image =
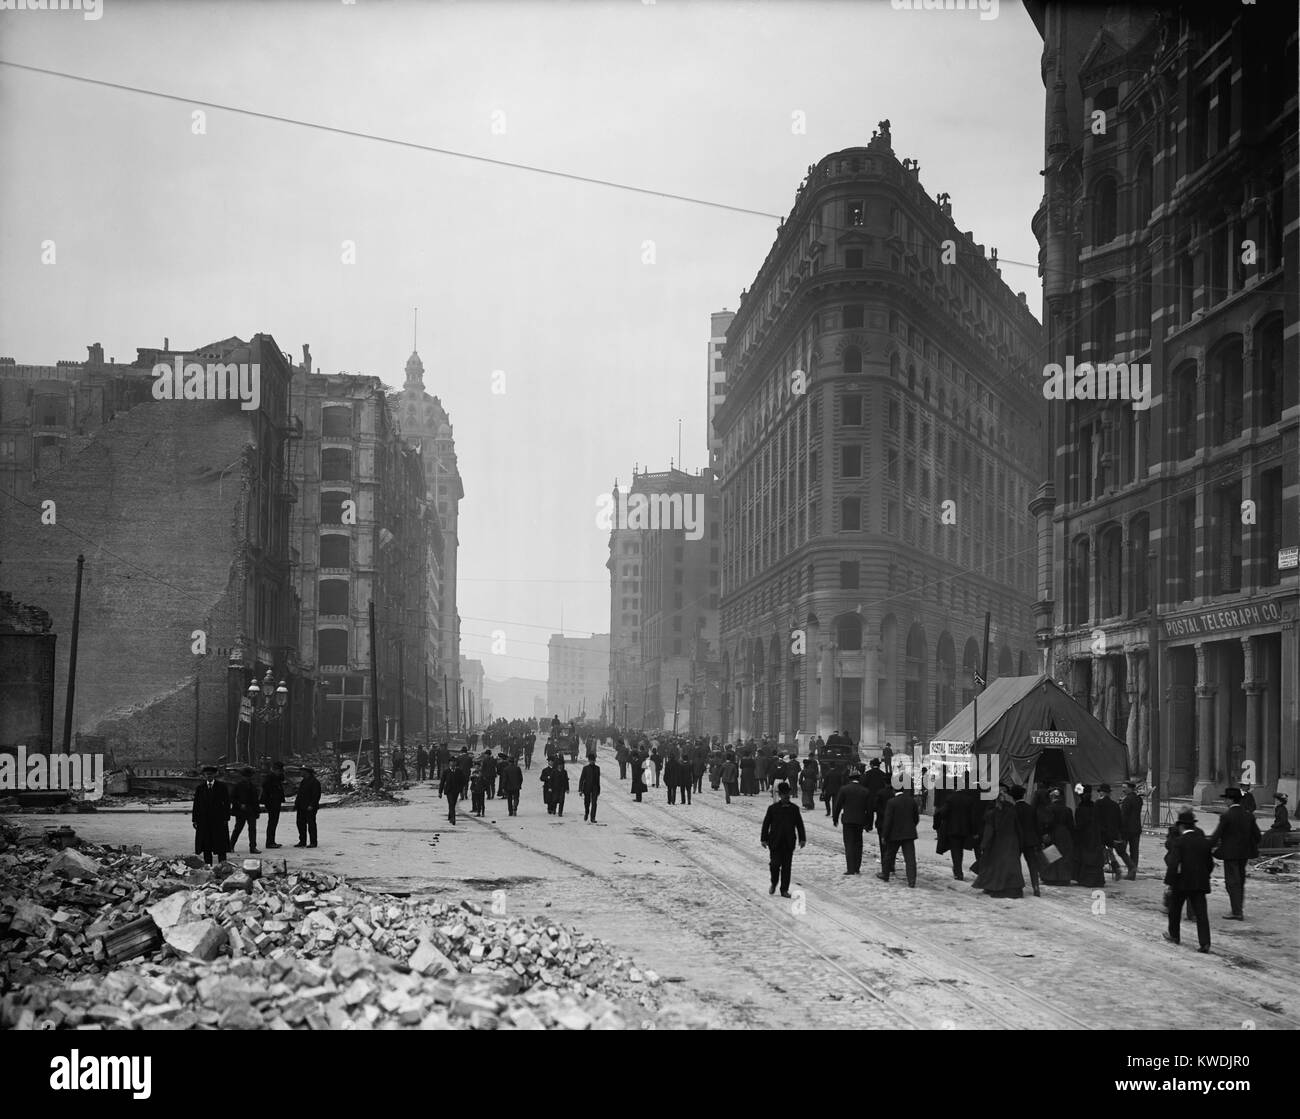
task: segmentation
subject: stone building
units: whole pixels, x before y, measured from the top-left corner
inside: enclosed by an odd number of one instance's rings
[[[841,729],[870,749],[929,736],[973,696],[986,610],[992,615],[991,677],[1035,670],[1031,605],[1033,545],[1029,506],[1043,402],[1037,375],[1041,329],[1024,300],[1005,286],[992,254],[954,224],[948,195],[928,196],[914,160],[895,157],[886,120],[867,146],[832,153],[810,171],[728,330],[724,358],[726,397],[713,422],[721,444],[723,726],[728,737],[769,735],[785,743]]]
[[[460,618],[457,605],[458,539],[459,503],[465,495],[458,468],[452,426],[447,412],[439,398],[428,393],[424,386],[424,366],[417,352],[413,351],[405,366],[405,383],[400,393],[393,394],[401,434],[408,443],[419,449],[424,467],[427,493],[437,512],[441,535],[442,557],[437,566],[439,608],[436,627],[430,629],[430,640],[437,652],[430,657],[445,667],[449,681],[455,677],[460,658]],[[458,692],[450,691],[450,725],[458,726],[463,718]]]
[[[583,715],[592,720],[597,719],[608,694],[609,634],[597,634],[584,638],[569,637],[553,633],[548,644],[547,704],[552,715],[558,715],[564,723]]]
[[[1026,6],[1044,40],[1042,72],[1046,90],[1045,195],[1032,224],[1040,245],[1048,360],[1150,370],[1150,408],[1136,407],[1106,377],[1109,399],[1050,400],[1041,452],[1046,475],[1032,507],[1038,523],[1037,631],[1049,671],[1128,745],[1131,772],[1150,777],[1153,665],[1158,671],[1161,793],[1205,801],[1253,768],[1256,784],[1296,794],[1300,655],[1297,644],[1298,447],[1300,368],[1300,216],[1297,212],[1297,21],[1294,5],[1132,8],[1031,3]]]
[[[299,643],[302,660],[314,666],[321,687],[316,740],[353,743],[372,737],[370,668],[369,605],[375,603],[380,737],[412,740],[441,727],[443,697],[438,645],[429,636],[439,622],[440,565],[444,552],[437,511],[426,495],[425,466],[419,450],[401,438],[386,388],[377,376],[313,373],[308,352],[292,381],[292,411],[302,421],[303,441],[294,464],[299,495],[292,526],[297,558],[296,574],[302,606]]]
[[[73,749],[110,752],[117,764],[141,762],[182,769],[213,759],[279,755],[310,744],[314,683],[297,656],[298,601],[291,568],[289,517],[295,495],[290,464],[298,433],[289,413],[290,362],[269,334],[255,334],[249,342],[232,337],[194,351],[141,348],[133,364],[104,363],[102,346],[91,346],[88,362],[41,367],[0,360],[0,584],[17,599],[47,612],[60,639],[54,692],[64,695],[78,553],[85,553]],[[155,365],[204,366],[179,399],[155,399]],[[218,398],[212,390],[230,366],[242,367],[256,386],[256,400]],[[253,705],[253,723],[240,721],[248,686],[270,674],[271,695]],[[52,738],[62,738],[63,703],[57,703]],[[273,694],[285,682],[285,706],[280,708]]]
[[[645,687],[641,663],[642,587],[641,532],[624,526],[615,516],[611,525],[607,569],[610,573],[609,689],[613,712],[612,722],[623,728],[640,727],[644,724]],[[616,479],[612,494],[615,510],[619,508],[621,492]]]

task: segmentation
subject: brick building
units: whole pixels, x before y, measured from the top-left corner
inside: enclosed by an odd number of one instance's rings
[[[1042,70],[1046,91],[1045,196],[1032,224],[1040,245],[1049,359],[1148,365],[1153,374],[1150,409],[1135,409],[1126,401],[1052,401],[1044,429],[1045,480],[1035,499],[1039,550],[1036,622],[1049,671],[1128,745],[1130,769],[1150,775],[1153,667],[1158,669],[1162,794],[1212,800],[1253,761],[1258,784],[1296,794],[1300,690],[1295,547],[1300,541],[1300,396],[1300,255],[1297,164],[1297,23],[1294,5],[1130,9],[1031,3],[1026,6],[1044,40]]]
[[[109,750],[118,764],[142,761],[187,768],[212,758],[247,756],[248,725],[240,722],[240,705],[252,680],[285,681],[288,703],[277,723],[257,725],[253,751],[274,754],[308,744],[314,700],[312,681],[296,657],[298,602],[290,566],[289,507],[295,498],[289,467],[295,430],[288,411],[290,363],[270,336],[257,333],[248,343],[233,337],[195,351],[142,348],[129,366],[103,362],[102,347],[92,345],[88,362],[39,367],[0,361],[0,584],[18,600],[48,612],[59,641],[55,692],[64,695],[77,554],[86,554],[72,749]],[[242,365],[258,371],[258,407],[247,410],[235,399],[153,399],[154,365],[180,361]],[[57,702],[52,740],[62,737],[63,705]]]
[[[886,120],[868,145],[830,154],[811,169],[728,330],[724,356],[726,397],[713,422],[721,444],[723,555],[721,636],[725,734],[792,740],[842,729],[870,748],[930,735],[972,697],[985,611],[992,614],[991,677],[1034,670],[1031,594],[1032,524],[1027,514],[1043,401],[1035,372],[1042,330],[1024,302],[1002,282],[995,257],[954,224],[947,194],[933,200],[922,187],[914,160],[897,160]]]
[[[308,352],[292,381],[292,411],[302,421],[303,441],[295,462],[295,481],[300,492],[292,525],[297,558],[296,574],[302,605],[299,642],[303,660],[314,666],[321,687],[316,740],[351,742],[371,738],[369,605],[375,603],[380,735],[397,739],[423,737],[427,718],[431,736],[441,724],[443,698],[438,643],[430,638],[439,620],[439,565],[444,554],[437,512],[426,496],[425,468],[419,450],[401,439],[386,388],[376,376],[313,373]]]

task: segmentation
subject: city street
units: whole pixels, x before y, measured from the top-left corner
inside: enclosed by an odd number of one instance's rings
[[[474,818],[464,802],[452,827],[433,783],[411,786],[407,805],[330,808],[321,812],[319,850],[294,850],[292,812],[282,817],[279,855],[288,863],[343,874],[356,886],[492,903],[511,915],[546,914],[606,940],[707,1008],[719,1025],[786,1028],[1293,1029],[1300,1026],[1300,985],[1292,966],[1300,940],[1294,917],[1294,886],[1254,875],[1247,884],[1245,922],[1228,923],[1220,872],[1209,899],[1214,949],[1209,957],[1161,941],[1162,840],[1144,836],[1139,881],[1108,883],[1104,891],[1044,887],[1042,899],[997,900],[952,879],[947,858],[935,855],[930,821],[921,820],[919,887],[877,881],[876,845],[869,839],[861,877],[845,878],[840,839],[820,805],[805,814],[809,846],[795,855],[792,900],[768,896],[766,854],[757,841],[767,794],[725,803],[707,784],[691,806],[668,806],[665,788],[651,788],[643,804],[634,803],[607,747],[600,752],[604,786],[597,826],[583,823],[581,798],[570,794],[563,819],[546,816],[537,763],[526,773],[519,817],[507,817],[502,799],[489,801],[486,817]],[[90,842],[140,845],[155,854],[188,853],[192,842],[188,811],[19,817],[29,829],[68,822]],[[1216,817],[1203,812],[1201,824],[1212,831]]]

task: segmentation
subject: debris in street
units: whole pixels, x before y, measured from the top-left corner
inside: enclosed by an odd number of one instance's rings
[[[0,1028],[187,1028],[360,1029],[412,1027],[490,1029],[637,1029],[658,1013],[659,976],[613,954],[603,942],[540,918],[493,919],[473,900],[452,904],[371,894],[354,889],[338,876],[312,871],[288,872],[283,862],[247,860],[242,870],[227,862],[209,870],[194,856],[169,859],[84,843],[79,851],[17,846],[0,853]],[[707,1016],[676,1006],[672,1021],[707,1029]]]

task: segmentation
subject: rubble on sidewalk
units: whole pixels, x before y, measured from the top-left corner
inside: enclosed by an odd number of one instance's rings
[[[541,918],[492,918],[474,900],[450,903],[363,893],[327,872],[289,871],[283,859],[207,868],[194,856],[167,859],[84,843],[78,852],[19,846],[0,852],[0,1028],[541,1029],[707,1028],[709,1022],[696,1008],[660,1007],[660,978],[615,955],[603,942]]]

